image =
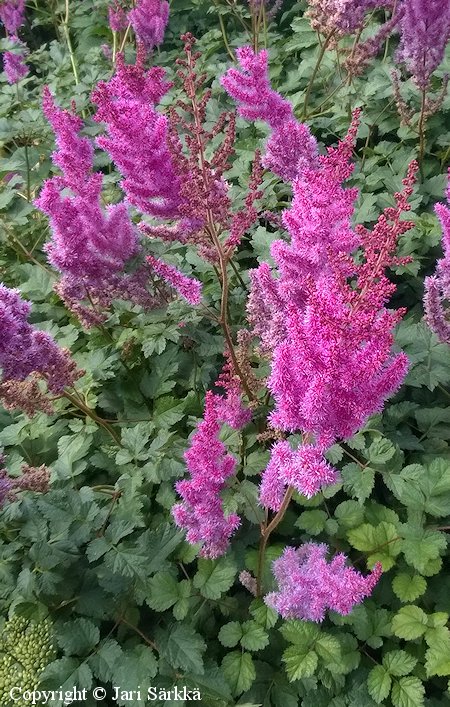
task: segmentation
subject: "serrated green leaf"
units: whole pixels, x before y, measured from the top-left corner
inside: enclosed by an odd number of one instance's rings
[[[378,704],[382,703],[384,699],[386,699],[390,691],[392,682],[391,678],[383,666],[377,664],[370,672],[367,681],[368,692],[374,701]]]
[[[78,655],[82,656],[88,653],[96,646],[100,639],[100,633],[98,627],[91,621],[85,618],[79,618],[72,621],[68,621],[58,627],[57,636],[58,643],[64,650],[67,655]]]
[[[139,700],[136,697],[133,701],[133,707],[144,707],[147,703],[145,698],[149,687],[154,684],[152,680],[157,674],[157,662],[153,652],[150,647],[143,645],[137,645],[130,649],[124,650],[119,666],[117,666],[114,677],[114,684],[120,686],[140,686],[141,695],[143,699]],[[123,707],[129,707],[129,699],[119,698],[117,703]]]
[[[295,524],[298,528],[305,530],[312,535],[317,535],[324,530],[325,524],[328,516],[324,511],[317,509],[312,510],[308,510],[301,513]]]
[[[318,655],[322,660],[326,664],[332,663],[335,664],[339,663],[341,655],[340,644],[337,638],[329,634],[322,633],[314,644],[314,649]]]
[[[398,650],[394,651],[391,651],[385,654],[383,658],[383,666],[389,674],[395,677],[400,677],[409,674],[414,668],[417,663],[417,659],[406,652],[402,650]]]
[[[266,629],[270,629],[276,624],[278,617],[277,612],[259,599],[255,599],[250,606],[250,612],[256,622],[262,626]]]
[[[236,621],[225,624],[219,631],[218,638],[222,645],[230,648],[236,646],[240,640],[242,636],[242,629],[240,623]]]
[[[210,560],[200,559],[198,563],[198,571],[194,577],[194,585],[206,599],[217,599],[233,585],[237,570],[236,566],[231,559],[225,557],[218,560]]]
[[[318,664],[318,657],[315,651],[302,652],[298,647],[293,645],[286,649],[283,654],[282,659],[285,664],[288,678],[290,682],[303,678],[311,677],[314,673]]]
[[[285,622],[279,630],[285,639],[299,648],[308,648],[314,643],[321,633],[320,629],[315,623],[309,622],[303,622],[295,620]]]
[[[428,678],[435,675],[440,677],[450,675],[450,631],[446,628],[440,632],[439,637],[432,640],[431,641],[427,631],[427,642],[429,646],[426,652],[425,659],[425,666]]]
[[[222,662],[222,670],[227,680],[234,695],[237,696],[250,689],[256,677],[256,673],[253,661],[251,655],[248,653],[237,651],[233,651],[225,656]]]
[[[358,501],[351,500],[340,503],[335,510],[335,515],[339,523],[339,525],[346,529],[354,528],[362,524],[364,519],[364,509]]]
[[[425,578],[419,575],[411,575],[404,573],[400,573],[393,579],[392,588],[397,597],[403,602],[409,602],[413,601],[426,592],[427,584]]]
[[[251,651],[257,651],[266,647],[269,642],[269,637],[266,631],[254,621],[247,621],[242,626],[242,633],[241,644],[244,649]]]
[[[370,495],[374,486],[375,476],[375,472],[371,469],[367,467],[363,469],[355,463],[351,463],[344,466],[341,473],[343,483],[344,491],[357,500],[362,504]]]
[[[175,604],[179,600],[178,585],[176,580],[169,572],[158,572],[150,579],[149,584],[150,593],[146,600],[146,602],[153,610],[161,612],[166,610]]]
[[[172,667],[200,674],[204,673],[202,653],[206,650],[206,645],[202,637],[189,625],[180,623],[174,625],[168,629],[158,631],[158,635],[157,644],[161,655]]]
[[[384,571],[390,569],[394,563],[394,558],[401,552],[402,542],[395,525],[383,521],[376,526],[365,524],[350,530],[347,535],[350,544],[357,549],[368,553],[367,562],[369,566],[373,566],[377,562],[381,562]]]
[[[424,634],[427,628],[428,622],[428,618],[424,611],[415,605],[407,605],[409,606],[402,607],[397,614],[393,617],[392,626],[394,634],[400,638],[403,638],[407,640],[413,640]]]
[[[412,676],[408,676],[395,681],[392,688],[391,699],[394,707],[422,707],[424,703],[424,686],[419,678]]]
[[[117,667],[119,666],[122,660],[122,650],[119,644],[114,639],[105,639],[96,650],[94,654],[89,657],[88,661],[94,675],[101,681],[106,683],[113,681]]]

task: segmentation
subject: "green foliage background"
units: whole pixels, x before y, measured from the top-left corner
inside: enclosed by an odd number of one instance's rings
[[[321,625],[295,621],[284,622],[238,583],[238,572],[255,569],[261,509],[257,505],[258,476],[269,454],[256,440],[257,422],[244,434],[224,431],[224,441],[240,461],[238,477],[226,493],[227,508],[236,509],[245,519],[227,556],[215,561],[200,560],[171,521],[170,511],[175,499],[174,482],[184,474],[183,453],[202,411],[204,395],[222,365],[223,340],[215,325],[177,300],[164,311],[147,313],[118,302],[104,328],[84,332],[51,289],[56,277],[50,270],[41,248],[50,235],[47,222],[31,203],[51,169],[53,138],[40,110],[41,87],[47,82],[63,106],[75,99],[78,111],[84,111],[89,136],[101,131],[93,121],[89,94],[97,81],[111,74],[100,45],[110,42],[105,0],[71,2],[70,32],[76,59],[76,81],[62,26],[63,2],[34,0],[28,4],[28,23],[23,34],[31,49],[32,74],[17,87],[2,83],[0,101],[0,178],[12,172],[17,176],[0,187],[1,279],[33,302],[33,323],[53,334],[87,372],[77,385],[87,404],[121,430],[122,448],[106,432],[65,402],[56,402],[56,416],[12,414],[0,409],[0,443],[6,450],[10,474],[19,474],[22,463],[51,466],[52,488],[46,495],[26,494],[3,508],[0,515],[0,613],[3,623],[14,614],[33,621],[51,620],[57,656],[40,677],[43,689],[121,685],[126,689],[180,685],[200,689],[204,706],[325,707],[442,707],[449,704],[450,646],[450,574],[447,539],[450,522],[450,350],[429,331],[422,318],[423,279],[440,255],[440,228],[431,206],[443,198],[450,147],[450,96],[429,123],[423,173],[412,198],[414,230],[402,237],[400,253],[414,259],[393,274],[398,284],[395,305],[409,308],[395,339],[410,357],[411,370],[399,394],[347,444],[333,446],[329,459],[342,470],[342,482],[309,501],[298,496],[271,540],[264,583],[271,589],[270,563],[286,545],[315,539],[347,553],[362,572],[380,560],[385,573],[371,598],[345,618],[333,614]],[[408,164],[417,155],[417,134],[400,124],[392,96],[391,72],[393,39],[390,48],[351,86],[341,86],[334,53],[327,54],[317,76],[310,102],[309,123],[323,146],[345,135],[351,107],[363,106],[353,181],[361,190],[356,220],[370,226],[400,187]],[[217,81],[229,64],[219,24],[220,13],[232,49],[249,41],[224,2],[173,0],[167,38],[156,59],[174,77],[180,33],[189,30],[199,38],[203,67],[212,83],[211,119],[229,104]],[[268,31],[273,84],[300,111],[318,53],[318,39],[303,16],[304,3],[288,1]],[[263,129],[239,119],[235,158],[230,175],[236,199],[241,199],[247,183],[251,158],[266,134]],[[192,251],[173,245],[168,257],[203,280],[205,296],[213,307],[221,295],[211,270]],[[274,233],[262,223],[255,227],[236,257],[242,278],[258,259],[266,259]],[[264,178],[265,208],[281,210],[291,197],[270,174]],[[234,278],[231,296],[231,319],[236,329],[243,323],[246,292]],[[98,156],[110,200],[119,199],[118,178],[104,154]],[[414,87],[407,81],[404,92],[419,109]],[[180,707],[184,702],[167,699],[150,704]],[[436,73],[439,79],[449,67],[448,60]],[[90,696],[85,707],[97,704]]]

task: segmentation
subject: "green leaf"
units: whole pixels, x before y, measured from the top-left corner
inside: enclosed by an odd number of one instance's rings
[[[402,526],[404,539],[402,549],[407,563],[423,574],[426,569],[429,562],[437,559],[447,547],[447,537],[442,533],[432,530],[428,530],[410,523]]]
[[[396,451],[395,447],[391,441],[383,437],[379,437],[372,442],[368,450],[368,457],[370,462],[379,465],[383,465],[393,457]]]
[[[422,707],[424,703],[424,686],[419,678],[411,676],[400,678],[399,682],[395,681],[394,682],[391,695],[391,699],[394,707]]]
[[[166,610],[175,604],[179,600],[178,584],[172,575],[167,572],[158,572],[149,581],[150,595],[146,598],[146,602],[153,610],[161,612]]]
[[[256,599],[252,601],[250,608],[250,612],[256,622],[260,624],[263,628],[268,629],[272,628],[276,623],[278,619],[278,615],[276,611],[270,607],[266,605],[261,599]]]
[[[67,655],[78,655],[82,656],[88,653],[96,646],[100,639],[100,633],[98,627],[92,622],[84,618],[79,618],[72,621],[68,621],[58,627],[57,638],[60,645],[64,650]]]
[[[174,668],[180,668],[184,670],[201,674],[204,672],[202,654],[206,649],[206,645],[202,637],[189,625],[178,623],[167,629],[160,629],[158,632],[157,644],[161,655]]]
[[[344,466],[341,473],[344,491],[357,500],[362,503],[369,497],[373,489],[375,478],[375,472],[371,469],[367,467],[363,469],[355,463],[351,463]]]
[[[434,640],[430,640],[428,631],[426,637],[429,647],[426,652],[425,659],[425,667],[429,678],[434,675],[441,676],[446,676],[450,675],[450,631],[446,628],[440,633],[438,638],[434,638]]]
[[[237,645],[241,638],[243,633],[240,623],[236,621],[225,624],[221,628],[218,635],[218,639],[223,646],[231,648]]]
[[[120,663],[116,668],[114,678],[114,684],[129,689],[123,686],[140,686],[143,699],[141,700],[133,699],[133,707],[144,707],[147,703],[145,698],[148,688],[153,684],[152,679],[157,675],[157,662],[153,652],[148,646],[142,645],[137,645],[131,649],[127,649],[123,653]],[[123,700],[119,698],[117,703],[124,707],[129,707],[129,700]]]
[[[356,501],[352,500],[341,502],[335,509],[335,515],[339,523],[339,525],[346,529],[354,528],[362,524],[364,519],[364,509],[362,505]]]
[[[414,668],[417,663],[417,659],[406,652],[402,650],[395,650],[387,653],[383,658],[383,666],[389,674],[395,677],[400,677],[409,674]]]
[[[314,650],[303,652],[296,646],[291,646],[285,650],[282,657],[283,662],[285,663],[287,676],[290,682],[303,678],[311,677],[314,673],[318,664],[318,657]]]
[[[424,611],[415,605],[407,605],[409,606],[402,607],[397,614],[393,617],[392,624],[393,631],[396,636],[408,640],[413,640],[423,635],[427,628],[428,622],[428,618]]]
[[[79,690],[85,689],[89,690],[92,685],[92,673],[88,665],[84,662],[80,663],[76,658],[65,657],[51,663],[45,669],[40,678],[40,686],[44,689],[68,691],[72,690],[75,684]]]
[[[123,429],[121,435],[121,441],[125,449],[120,449],[116,456],[116,460],[117,464],[122,465],[132,461],[142,461],[148,459],[149,455],[149,450],[145,449],[148,444],[152,430],[152,426],[148,423],[139,422],[133,427]]]
[[[138,541],[137,546],[146,557],[145,567],[147,575],[160,570],[164,562],[168,557],[178,546],[182,541],[183,537],[183,533],[175,528],[171,523],[163,523],[154,530],[147,531],[141,535]]]
[[[256,673],[251,654],[239,651],[235,651],[226,655],[222,662],[222,670],[231,688],[233,694],[237,696],[250,689],[256,677]]]
[[[254,621],[247,621],[242,626],[242,633],[241,644],[243,648],[252,651],[257,651],[266,647],[269,642],[269,637],[266,631]]]
[[[199,559],[198,564],[198,571],[194,577],[194,585],[206,599],[217,599],[233,585],[237,570],[236,566],[230,558],[225,557],[218,560],[213,560]]]
[[[123,655],[122,650],[118,643],[112,639],[105,639],[97,649],[93,655],[89,657],[89,664],[95,676],[102,682],[112,682],[114,678],[117,667],[121,664]]]
[[[313,645],[319,636],[321,631],[317,624],[310,622],[303,622],[295,620],[291,620],[286,622],[281,626],[280,631],[284,638],[289,642],[293,644],[297,647],[306,649]]]
[[[370,695],[377,704],[382,703],[384,699],[386,699],[390,691],[392,682],[391,678],[383,666],[377,664],[370,672],[367,681],[368,691]]]
[[[295,526],[307,531],[310,535],[317,535],[324,530],[327,517],[326,512],[318,509],[308,510],[301,513],[301,514],[295,523]]]
[[[368,553],[367,561],[368,566],[372,566],[377,562],[382,562],[384,572],[394,566],[394,559],[400,552],[402,542],[395,525],[383,521],[376,526],[368,524],[364,524],[349,531],[347,536],[351,545],[357,549]]]
[[[80,473],[86,468],[86,462],[77,463],[87,455],[93,439],[92,434],[79,434],[75,435],[63,436],[58,440],[58,459],[53,466],[61,478],[67,478]]]
[[[427,586],[426,579],[420,575],[411,575],[404,573],[400,573],[393,579],[392,588],[397,597],[403,602],[408,602],[415,601],[417,598],[425,593]]]
[[[326,633],[322,633],[314,644],[314,649],[318,655],[326,664],[333,663],[340,663],[341,651],[339,640],[335,637]]]

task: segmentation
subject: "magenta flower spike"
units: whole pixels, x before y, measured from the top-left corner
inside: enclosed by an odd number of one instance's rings
[[[31,373],[37,373],[47,381],[48,389],[55,393],[61,393],[66,386],[71,386],[79,375],[68,351],[60,348],[49,334],[33,327],[28,321],[31,310],[31,303],[21,299],[19,290],[9,289],[0,282],[0,328],[2,335],[0,342],[0,365],[2,372],[2,383],[6,381],[24,381]]]
[[[200,556],[214,558],[226,553],[231,536],[239,526],[240,520],[236,514],[225,515],[220,494],[225,486],[227,479],[235,473],[236,461],[226,450],[225,446],[219,438],[222,421],[220,417],[220,398],[210,391],[206,394],[204,418],[199,424],[192,440],[190,448],[185,453],[186,464],[191,478],[177,482],[176,489],[182,498],[182,502],[175,505],[171,510],[176,524],[187,531],[186,540],[192,544],[201,543]]]
[[[162,44],[166,27],[168,22],[170,7],[167,0],[138,0],[135,8],[128,13],[128,17],[139,41],[143,43],[147,51],[151,52],[156,47]]]
[[[400,25],[400,43],[397,53],[397,61],[405,64],[407,69],[420,89],[425,90],[429,85],[431,76],[441,63],[444,57],[445,48],[450,37],[450,0],[404,0],[404,15]]]
[[[349,614],[353,608],[372,592],[382,573],[381,563],[376,564],[372,572],[366,577],[351,567],[346,566],[346,556],[340,552],[328,562],[326,556],[328,549],[327,545],[310,542],[298,548],[287,547],[280,558],[273,563],[274,574],[278,584],[278,590],[265,596],[265,603],[280,613],[283,618],[318,622],[322,622],[328,609],[343,615]]]
[[[442,226],[442,244],[444,257],[437,261],[435,275],[425,278],[425,287],[424,304],[426,319],[428,324],[442,342],[450,344],[450,324],[449,311],[446,304],[450,299],[450,180],[450,169],[449,171],[449,180],[446,192],[447,204],[437,204],[435,209]]]
[[[16,35],[20,27],[24,24],[25,16],[25,0],[4,0],[0,6],[0,19],[9,35]]]

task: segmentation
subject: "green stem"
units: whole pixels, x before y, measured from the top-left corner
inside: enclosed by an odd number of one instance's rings
[[[218,10],[218,15],[223,41],[228,54],[233,62],[236,63],[236,59],[229,43],[226,30],[217,0],[213,0],[215,5]]]
[[[421,109],[418,128],[419,132],[419,165],[421,177],[423,182],[424,177],[423,168],[423,163],[425,148],[426,113],[426,89],[422,89],[421,96]]]
[[[112,427],[104,420],[96,414],[93,410],[83,403],[81,399],[79,399],[71,393],[67,391],[64,391],[63,396],[69,400],[75,407],[79,409],[83,412],[91,419],[97,424],[107,431],[116,443],[120,446],[122,446],[120,438]]]
[[[331,32],[326,38],[321,47],[318,58],[315,65],[312,75],[308,84],[305,96],[303,108],[302,116],[301,120],[304,121],[307,113],[308,105],[311,92],[313,85],[321,64],[325,54],[327,48],[333,36],[334,32]]]
[[[117,47],[117,32],[114,31],[112,32],[113,36],[113,41],[112,60],[114,66],[116,61]]]
[[[25,158],[27,170],[26,186],[27,192],[27,201],[30,202],[31,200],[31,185],[30,164],[29,157],[28,146],[26,143],[24,147],[25,151]]]
[[[65,0],[65,15],[62,23],[63,31],[66,41],[67,47],[69,52],[72,69],[76,85],[79,85],[80,82],[77,64],[70,36],[69,28],[68,24],[69,20],[69,0]]]
[[[262,573],[264,568],[265,552],[268,540],[271,534],[282,521],[292,498],[294,490],[292,487],[288,487],[285,493],[281,506],[277,513],[268,525],[262,524],[261,529],[261,536],[258,557],[258,565],[256,583],[256,596],[259,597],[261,596]]]

